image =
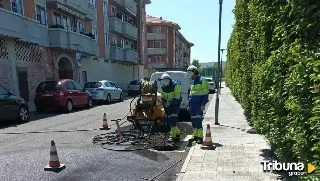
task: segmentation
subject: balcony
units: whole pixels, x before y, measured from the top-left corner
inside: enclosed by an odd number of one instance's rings
[[[110,59],[113,60],[118,60],[122,61],[124,58],[124,50],[122,48],[114,46],[111,46],[110,49]]]
[[[86,17],[92,20],[94,13],[93,11],[95,11],[92,5],[86,0],[46,0],[46,2],[52,4],[56,4],[57,8],[61,9],[71,14],[81,18],[85,18]]]
[[[16,8],[14,8],[9,5],[0,2],[0,23],[0,36],[9,37],[19,39],[23,41],[31,43],[38,44],[41,46],[48,46],[48,40],[43,37],[48,37],[48,32],[47,27],[39,25],[37,21],[26,18],[19,14]]]
[[[49,46],[52,47],[57,48],[68,49],[77,51],[78,50],[79,52],[88,54],[98,56],[98,44],[95,40],[90,37],[73,32],[67,31],[63,29],[59,28],[49,28],[48,35],[49,33]]]
[[[126,36],[132,39],[136,40],[137,38],[137,28],[130,24],[131,23],[122,22],[119,18],[115,17],[110,17],[109,20],[110,31],[112,31]]]
[[[138,53],[136,51],[132,50],[126,50],[125,48],[124,53],[124,61],[135,63],[138,63]]]
[[[147,40],[166,40],[166,34],[162,33],[148,33],[147,36]]]
[[[138,32],[137,34],[137,28],[132,25],[128,23],[123,22],[123,30],[124,30],[123,32],[124,34],[132,39],[136,40],[138,35],[137,36]]]
[[[165,62],[160,62],[156,63],[148,62],[148,67],[149,69],[158,68],[167,68],[167,63]]]
[[[167,53],[166,48],[148,48],[148,55],[165,55]]]
[[[136,16],[137,10],[137,2],[133,0],[114,0],[114,2],[115,2],[119,5],[123,7],[123,9],[125,9],[133,15]]]

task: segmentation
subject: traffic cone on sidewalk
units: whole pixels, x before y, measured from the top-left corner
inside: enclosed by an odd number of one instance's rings
[[[212,147],[213,145],[212,138],[211,137],[210,124],[207,124],[207,127],[205,137],[203,144],[203,146]]]
[[[45,171],[48,171],[59,172],[67,167],[63,164],[60,164],[60,163],[57,152],[55,144],[55,143],[52,139],[51,143],[50,152],[50,156],[49,165],[48,165],[45,167],[44,168]]]
[[[103,122],[102,127],[98,128],[101,130],[108,130],[111,128],[108,126],[108,122],[106,117],[106,113],[104,113],[103,116]]]

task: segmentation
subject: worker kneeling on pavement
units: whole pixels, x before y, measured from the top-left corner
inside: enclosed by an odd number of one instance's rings
[[[168,123],[171,128],[170,133],[170,137],[168,141],[178,141],[180,138],[180,132],[177,126],[178,115],[180,110],[180,106],[182,101],[181,93],[179,85],[173,80],[171,78],[167,73],[164,73],[161,77],[161,85],[160,92],[162,96],[162,101],[164,105],[165,111],[167,115],[168,121]]]
[[[187,71],[189,75],[192,80],[191,83],[189,99],[189,109],[191,116],[192,126],[194,130],[193,134],[194,138],[194,139],[198,144],[202,144],[203,142],[203,129],[202,125],[203,119],[203,112],[205,109],[206,104],[209,102],[208,97],[208,84],[205,78],[198,73],[197,67],[196,67],[192,65],[188,67]]]

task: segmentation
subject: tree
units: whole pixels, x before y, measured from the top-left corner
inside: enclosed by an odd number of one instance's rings
[[[201,67],[201,66],[199,62],[199,60],[195,59],[193,59],[192,64],[193,65],[197,67],[199,70]]]

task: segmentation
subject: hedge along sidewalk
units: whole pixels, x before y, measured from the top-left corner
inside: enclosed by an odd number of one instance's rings
[[[204,121],[204,131],[205,133],[207,123],[211,125],[211,132],[212,140],[217,149],[213,150],[206,150],[201,148],[201,145],[192,146],[177,178],[178,181],[205,180],[224,181],[239,180],[243,181],[250,180],[260,181],[264,180],[267,181],[276,180],[280,176],[275,173],[263,172],[263,166],[261,162],[265,160],[269,160],[272,161],[270,148],[262,135],[247,133],[248,128],[250,128],[244,115],[244,111],[240,105],[232,95],[230,89],[228,89],[223,82],[221,91],[220,100],[219,120],[220,126],[214,126],[215,102],[215,95],[208,108]]]

